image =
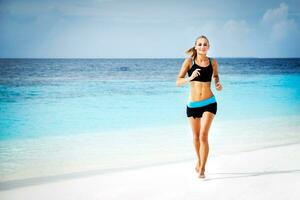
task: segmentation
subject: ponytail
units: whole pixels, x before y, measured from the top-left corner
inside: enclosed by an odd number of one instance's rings
[[[197,52],[194,47],[192,47],[185,52],[185,53],[191,56],[193,60],[196,58]]]

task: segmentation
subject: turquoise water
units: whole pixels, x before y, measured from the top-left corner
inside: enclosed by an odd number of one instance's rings
[[[135,166],[143,164],[186,159],[192,159],[193,151],[190,141],[191,134],[185,111],[190,86],[175,87],[176,78],[183,59],[1,59],[0,64],[0,140],[1,180],[16,179],[33,176],[41,176],[93,169],[107,169],[116,167]],[[242,144],[238,150],[243,150],[244,141],[252,141],[251,148],[257,146],[263,147],[265,140],[290,143],[300,141],[298,131],[300,104],[300,59],[218,59],[220,79],[224,89],[219,93],[212,87],[219,106],[212,131],[222,132],[211,141],[215,145],[216,153],[221,152],[223,141],[231,142],[234,137]],[[265,126],[259,125],[261,134],[254,137],[250,136],[257,131],[257,123],[266,119]],[[289,136],[288,140],[282,140],[282,131]],[[280,123],[283,119],[287,123]]]
[[[279,117],[293,115],[299,115],[300,107],[300,86],[299,88],[300,78],[299,74],[269,75],[271,74],[259,74],[255,75],[238,76],[240,75],[223,76],[224,89],[220,95],[221,101],[218,103],[222,105],[220,116],[221,114],[223,119],[238,119],[242,118],[245,119],[254,118]]]

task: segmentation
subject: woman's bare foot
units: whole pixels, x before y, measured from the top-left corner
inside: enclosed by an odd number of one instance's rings
[[[201,169],[199,174],[199,178],[204,179],[205,177],[205,173],[204,175],[205,169]]]

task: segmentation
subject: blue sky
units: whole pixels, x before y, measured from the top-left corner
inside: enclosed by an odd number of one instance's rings
[[[218,57],[300,57],[300,0],[279,1],[275,0],[265,1],[254,0],[250,1],[242,0],[232,0],[222,1],[212,0],[208,1],[194,0],[178,1],[164,0],[154,0],[150,1],[136,0],[44,0],[35,1],[31,0],[0,0],[0,57],[45,58],[180,58],[185,57],[184,51],[193,46],[196,37],[203,34],[209,38],[211,45],[209,56]]]

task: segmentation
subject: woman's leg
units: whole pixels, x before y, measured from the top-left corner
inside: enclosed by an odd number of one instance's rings
[[[189,119],[191,126],[193,134],[193,141],[197,157],[197,161],[196,166],[195,168],[197,172],[199,172],[200,164],[200,142],[199,138],[200,134],[200,118],[197,118],[189,117]]]
[[[208,135],[210,127],[214,117],[214,114],[209,112],[204,112],[202,118],[201,117],[200,141],[200,157],[201,159],[200,163],[201,163],[199,171],[200,174],[199,175],[200,178],[205,178],[204,171],[205,173],[205,167],[209,151]]]

